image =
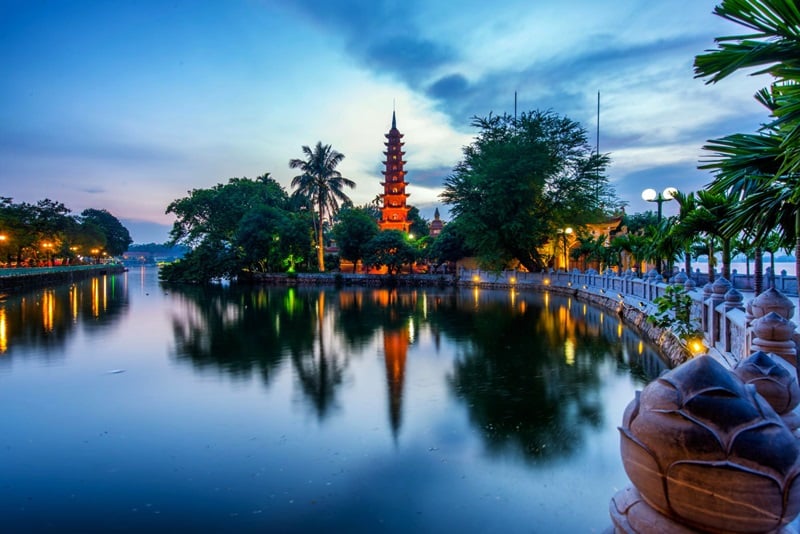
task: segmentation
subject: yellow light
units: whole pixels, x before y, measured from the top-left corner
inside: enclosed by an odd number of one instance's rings
[[[6,315],[6,311],[4,307],[0,307],[0,354],[5,353],[8,349],[7,324]]]
[[[473,279],[472,277],[473,282],[480,282],[480,276],[478,275],[473,275]]]
[[[512,285],[516,283],[516,278],[512,276],[509,281]]]
[[[702,354],[706,352],[706,348],[704,344],[702,339],[698,338],[692,338],[687,341],[687,346],[692,356],[697,356]]]
[[[566,339],[564,344],[565,358],[565,363],[570,366],[574,365],[575,361],[575,346],[574,342],[570,339]]]
[[[546,279],[548,278],[544,279],[543,284],[547,286],[548,285],[550,285],[550,279]]]

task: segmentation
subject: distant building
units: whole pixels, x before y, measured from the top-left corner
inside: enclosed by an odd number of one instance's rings
[[[431,237],[435,237],[439,235],[443,229],[444,223],[440,220],[440,216],[439,211],[437,206],[434,213],[434,220],[430,224],[429,230],[429,234]]]
[[[407,217],[410,209],[406,203],[409,194],[404,191],[408,184],[405,180],[404,164],[403,157],[405,153],[401,150],[404,143],[401,140],[403,136],[397,128],[395,112],[393,112],[391,129],[385,136],[387,149],[384,153],[386,157],[383,183],[384,191],[382,196],[383,204],[379,225],[381,230],[397,230],[408,232],[411,224]]]

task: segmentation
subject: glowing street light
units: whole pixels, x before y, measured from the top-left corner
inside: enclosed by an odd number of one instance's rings
[[[658,207],[657,212],[658,221],[660,224],[662,217],[662,205],[664,202],[673,200],[675,194],[678,190],[672,187],[668,187],[664,189],[663,193],[657,193],[654,189],[650,188],[644,190],[641,195],[642,199],[649,202],[656,202]]]
[[[662,219],[662,205],[664,202],[673,200],[675,194],[678,190],[672,187],[668,187],[664,189],[663,193],[657,193],[654,189],[650,188],[644,190],[641,195],[643,200],[657,203],[658,208],[657,211],[657,222],[659,227]],[[661,257],[657,261],[656,267],[658,273],[662,273]]]

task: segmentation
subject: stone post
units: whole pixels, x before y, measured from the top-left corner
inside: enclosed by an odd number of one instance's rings
[[[724,351],[729,352],[732,350],[732,323],[728,314],[732,310],[736,309],[740,310],[744,310],[744,306],[743,302],[744,298],[741,292],[732,287],[724,294],[724,310],[721,315],[722,328],[721,329],[723,347]],[[741,358],[743,355],[737,355],[737,358]]]
[[[716,344],[722,341],[722,336],[721,332],[723,324],[725,312],[725,307],[720,305],[725,302],[725,295],[731,288],[730,282],[725,278],[721,276],[716,279],[711,288],[712,289],[710,309],[711,315],[711,323],[710,325],[712,346],[716,346]]]
[[[797,351],[793,337],[796,326],[793,322],[786,319],[775,312],[769,312],[763,317],[753,320],[752,325],[753,340],[751,350],[769,352],[781,357],[792,365],[792,367],[797,367]]]

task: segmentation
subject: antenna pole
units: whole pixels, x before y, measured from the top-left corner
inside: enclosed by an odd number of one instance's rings
[[[517,115],[517,91],[515,91],[514,94],[514,119],[516,123]]]

